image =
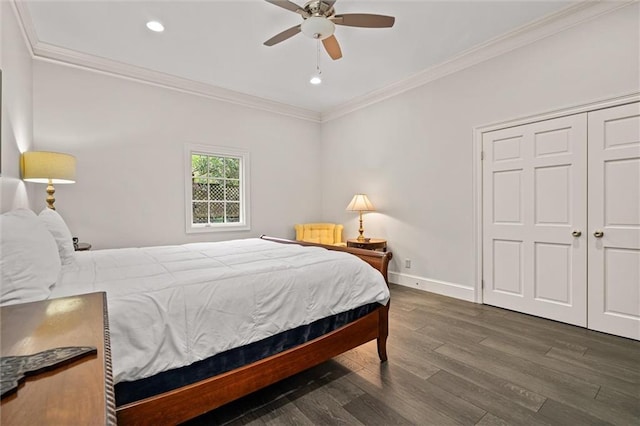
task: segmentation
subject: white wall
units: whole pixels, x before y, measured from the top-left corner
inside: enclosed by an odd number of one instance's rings
[[[293,222],[323,220],[344,223],[346,237],[357,236],[357,214],[343,210],[355,192],[367,192],[379,212],[365,214],[366,235],[387,238],[395,256],[391,266],[393,279],[409,284],[417,282],[432,289],[463,297],[472,297],[476,253],[473,243],[473,186],[472,165],[473,127],[637,92],[639,88],[639,43],[638,4],[634,4],[530,45],[321,125],[255,110],[116,77],[40,60],[34,60],[34,126],[35,148],[68,152],[78,156],[78,183],[57,188],[57,207],[70,224],[73,233],[98,248],[159,244],[253,236],[262,233],[292,237]],[[182,147],[185,142],[232,146],[249,149],[252,156],[252,231],[247,233],[194,235],[184,234]],[[44,188],[38,187],[37,208],[44,206]],[[412,258],[412,269],[402,268],[405,258]]]
[[[30,52],[19,26],[13,5],[9,2],[0,1],[0,69],[2,69],[2,102],[1,145],[0,212],[4,212],[19,207],[29,207],[29,199],[28,195],[31,191],[20,179],[19,161],[20,153],[30,149],[33,141],[32,132],[33,128],[32,111],[32,61]]]
[[[38,150],[56,150],[77,156],[77,181],[74,185],[56,185],[56,207],[68,223],[74,235],[98,248],[157,245],[258,236],[262,233],[290,238],[294,236],[293,224],[299,221],[317,220],[320,214],[319,124],[222,102],[161,87],[41,60],[34,60],[34,129],[35,145]],[[251,156],[251,231],[230,233],[185,234],[184,153],[185,142],[247,149]],[[42,200],[36,197],[38,209],[44,206],[44,187]]]
[[[472,297],[476,255],[473,243],[473,177],[472,173],[473,129],[479,126],[637,92],[640,88],[640,43],[639,12],[637,3],[566,31],[324,124],[322,128],[322,159],[323,214],[325,219],[345,223],[345,234],[351,238],[357,235],[357,215],[343,210],[355,192],[366,192],[379,212],[364,214],[366,236],[387,238],[394,257],[390,269],[403,275],[391,274],[392,280],[461,297]],[[412,269],[403,268],[406,257],[412,260]]]

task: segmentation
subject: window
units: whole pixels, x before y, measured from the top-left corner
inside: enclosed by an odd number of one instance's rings
[[[249,209],[248,203],[249,199],[248,183],[249,169],[249,156],[247,152],[213,146],[187,145],[185,152],[186,186],[186,233],[228,230],[250,230],[248,215]]]

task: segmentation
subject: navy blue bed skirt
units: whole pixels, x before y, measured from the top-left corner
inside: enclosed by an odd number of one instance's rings
[[[115,385],[116,406],[122,405],[185,386],[213,376],[221,374],[289,349],[333,331],[372,312],[380,305],[376,303],[372,303],[316,321],[308,325],[303,325],[242,347],[232,349],[215,355],[187,366],[163,372],[150,377],[131,382],[122,382]]]

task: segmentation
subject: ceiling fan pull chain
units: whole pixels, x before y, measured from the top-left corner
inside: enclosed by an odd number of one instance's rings
[[[318,39],[317,44],[316,65],[316,71],[311,77],[309,81],[310,83],[314,85],[318,85],[322,83],[322,77],[320,67],[320,42]]]

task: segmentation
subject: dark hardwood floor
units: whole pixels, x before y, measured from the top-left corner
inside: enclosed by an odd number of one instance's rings
[[[271,425],[381,425],[404,424],[429,425],[640,425],[640,342],[613,336],[485,305],[479,305],[399,286],[393,284],[388,347],[389,361],[381,365],[377,356],[375,343],[371,342],[321,365],[269,387],[191,421],[190,425],[232,424]]]

